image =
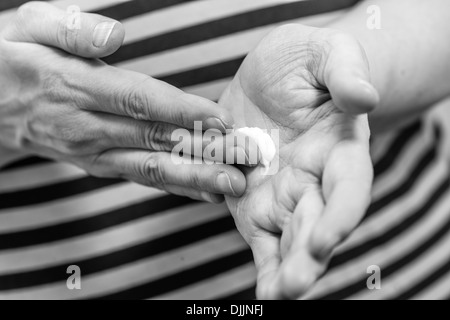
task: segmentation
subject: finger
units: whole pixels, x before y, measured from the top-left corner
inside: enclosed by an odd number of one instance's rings
[[[280,296],[279,288],[274,285],[281,261],[279,249],[279,236],[262,230],[259,235],[253,238],[250,243],[254,258],[257,271],[257,290],[256,294],[258,299],[263,300],[269,300],[278,299]]]
[[[25,42],[31,42],[58,48],[77,56],[88,58],[100,58],[108,56],[115,52],[122,45],[125,34],[124,28],[119,22],[109,18],[94,14],[82,13],[78,11],[76,7],[70,7],[67,11],[61,10],[52,5],[42,2],[28,2],[20,7],[12,24],[5,29],[4,34],[5,39],[10,41]]]
[[[191,142],[193,153],[190,154],[193,155],[198,156],[198,147],[202,142],[203,146],[202,153],[204,159],[229,164],[234,164],[248,166],[257,166],[263,158],[258,145],[253,139],[243,136],[239,133],[234,131],[224,136],[220,134],[220,131],[214,130],[207,130],[204,135],[200,131],[195,131],[191,138],[187,137],[185,132],[182,142],[183,141],[184,148],[188,148],[187,143]],[[175,139],[174,140],[179,141],[179,139]]]
[[[193,129],[197,126],[201,130],[216,129],[224,133],[232,129],[234,121],[229,111],[219,107],[216,103],[204,98],[188,94],[166,83],[141,74],[112,67],[106,66],[87,79],[83,77],[86,88],[91,88],[91,94],[96,98],[89,104],[81,107],[91,111],[103,112],[132,118],[138,120],[170,123],[184,128]]]
[[[284,245],[287,249],[287,253],[284,257],[276,283],[280,289],[282,298],[287,299],[298,299],[310,289],[324,271],[326,267],[326,263],[317,260],[312,257],[310,253],[308,244],[313,230],[320,218],[323,212],[324,206],[323,198],[319,189],[311,188],[304,192],[293,214],[291,222],[283,232],[282,242],[289,242]]]
[[[105,149],[118,148],[130,148],[147,150],[152,151],[162,151],[194,156],[198,158],[218,163],[237,164],[250,166],[257,165],[260,160],[260,154],[256,143],[246,143],[246,140],[236,139],[234,133],[225,136],[218,130],[208,130],[208,132],[187,130],[176,125],[160,122],[138,121],[130,118],[126,118],[100,113],[91,115],[97,120],[95,125],[91,125],[90,127],[102,132],[102,138]]]
[[[167,186],[178,186],[206,192],[214,194],[223,194],[235,197],[239,197],[244,193],[246,186],[246,180],[242,172],[231,166],[222,164],[208,165],[201,161],[197,164],[191,162],[193,160],[180,157],[173,154],[162,152],[152,152],[136,150],[112,150],[103,153],[96,158],[95,163],[96,167],[101,168],[115,168],[119,176],[136,182],[145,185],[152,186],[164,189]]]
[[[207,202],[217,204],[223,203],[225,199],[223,195],[213,194],[208,192],[195,190],[191,188],[187,188],[174,185],[167,185],[163,187],[165,191],[175,195],[187,197],[195,200]]]
[[[379,94],[371,82],[368,62],[364,50],[356,40],[346,35],[340,35],[335,37],[331,45],[329,56],[325,58],[326,64],[323,75],[323,83],[328,89],[336,106],[342,111],[353,114],[361,114],[369,112],[376,108],[380,101]]]
[[[326,203],[326,207],[323,215],[317,224],[313,232],[310,245],[312,254],[320,260],[329,258],[336,247],[343,242],[358,225],[362,219],[370,203],[371,189],[373,177],[373,169],[369,153],[366,146],[359,146],[351,143],[341,145],[338,151],[332,155],[329,161],[330,165],[325,170],[323,183],[326,189],[324,193]]]

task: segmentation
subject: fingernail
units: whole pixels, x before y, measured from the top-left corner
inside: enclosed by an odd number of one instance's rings
[[[226,134],[227,132],[227,128],[228,126],[231,130],[231,127],[226,125],[223,121],[218,118],[214,117],[213,117],[206,120],[205,125],[206,129],[217,129],[221,131],[222,133]]]
[[[224,194],[236,196],[236,192],[233,188],[229,175],[225,173],[220,173],[217,177],[215,183],[216,188]]]
[[[95,28],[93,36],[93,45],[98,48],[101,48],[106,46],[117,23],[118,22],[103,22],[98,24]]]
[[[209,203],[213,203],[213,201],[210,194],[207,192],[201,192],[201,196],[203,199],[205,201]]]
[[[367,81],[361,79],[360,82],[364,88],[368,95],[370,95],[373,100],[377,102],[379,101],[379,95],[377,91],[373,85]]]
[[[203,199],[205,201],[212,204],[221,204],[224,200],[223,196],[216,194],[212,194],[207,192],[203,192],[202,191],[201,196]]]
[[[334,249],[334,247],[332,246],[325,246],[323,247],[317,251],[312,253],[315,258],[319,261],[321,261],[328,260],[332,254]]]

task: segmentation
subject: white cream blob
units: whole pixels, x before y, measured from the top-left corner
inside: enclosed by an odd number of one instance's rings
[[[261,165],[263,165],[267,174],[269,170],[270,165],[276,154],[276,147],[274,142],[270,135],[263,131],[262,129],[254,127],[245,127],[236,130],[236,133],[238,133],[248,137],[254,141],[258,147],[260,151],[262,157],[261,161]]]

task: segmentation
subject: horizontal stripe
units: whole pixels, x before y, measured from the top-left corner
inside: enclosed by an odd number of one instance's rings
[[[246,264],[253,260],[252,252],[248,249],[227,256],[178,273],[167,277],[163,277],[154,281],[124,291],[109,295],[104,295],[98,299],[111,300],[138,300],[151,298],[192,284],[196,282],[201,281]]]
[[[79,7],[81,11],[93,11],[110,6],[113,6],[119,3],[130,2],[132,0],[94,0],[96,1],[90,0],[59,0],[51,1],[45,0],[53,5],[54,5],[63,10],[65,10],[71,6],[75,5]],[[13,7],[9,9],[2,11],[0,9],[0,30],[4,27],[15,14],[17,8]]]
[[[115,179],[102,179],[91,177],[84,177],[76,180],[64,182],[48,186],[45,186],[37,189],[25,190],[18,192],[6,193],[0,194],[0,210],[8,209],[16,207],[20,207],[31,206],[48,202],[58,200],[94,190],[96,190],[118,184],[123,182],[123,180]]]
[[[4,172],[9,170],[13,170],[27,167],[34,166],[42,164],[47,164],[51,162],[50,160],[36,157],[29,157],[31,158],[26,158],[22,160],[18,161],[15,162],[0,169],[0,172]]]
[[[432,234],[433,235],[414,250],[388,266],[382,267],[382,274],[384,281],[391,275],[398,270],[416,259],[449,233],[450,223],[449,219],[443,226],[445,228],[441,228]],[[428,211],[448,189],[450,185],[450,180],[446,180],[439,188],[427,204],[416,213],[406,220],[403,225],[397,226],[386,232],[385,236],[379,239],[376,239],[367,244],[365,253],[381,245],[396,236],[395,232],[401,233],[411,227],[412,224],[417,222],[416,220],[423,217]],[[367,290],[366,284],[367,276],[366,274],[364,277],[346,285],[345,287],[327,294],[318,298],[320,300],[338,300],[345,299],[363,290]]]
[[[449,187],[449,181],[446,181],[442,184],[441,184],[430,199],[415,211],[407,218],[399,224],[392,226],[380,237],[369,239],[362,244],[344,252],[334,257],[331,262],[329,268],[332,269],[350,261],[356,257],[364,254],[373,248],[380,246],[396,238],[403,232],[407,230],[426,216],[428,212],[440,197],[446,192]]]
[[[398,136],[393,142],[387,151],[384,157],[374,165],[375,176],[379,176],[386,172],[389,168],[402,153],[408,141],[409,141],[418,135],[422,127],[422,122],[416,122],[405,129],[401,131],[401,132]]]
[[[130,247],[134,247],[165,236],[229,215],[226,209],[222,206],[200,204],[170,210],[116,227],[107,229],[96,233],[68,240],[51,243],[44,246],[27,247],[20,250],[13,250],[0,252],[0,275],[5,275],[17,273],[26,273],[31,270],[44,269],[78,260],[87,260],[91,258],[110,254],[117,251],[122,251]]]
[[[150,0],[152,1],[144,0],[132,0],[134,1],[129,1],[93,11],[93,13],[99,14],[105,16],[118,20],[122,20],[136,16],[146,13],[181,4],[194,1],[195,0]]]
[[[38,188],[47,185],[57,183],[65,182],[69,180],[78,179],[84,177],[87,175],[84,170],[78,168],[72,165],[64,163],[51,163],[49,164],[45,164],[22,168],[23,169],[10,170],[6,172],[0,172],[0,194],[8,192],[8,193],[15,192],[25,189],[29,189]]]
[[[395,225],[399,225],[433,196],[434,188],[441,180],[443,175],[447,175],[448,169],[447,163],[440,161],[430,166],[423,172],[415,184],[409,192],[389,205],[379,212],[363,222],[340,247],[336,250],[335,254],[338,255],[365,243],[369,239],[375,239],[383,236],[386,230]]]
[[[47,227],[19,232],[0,234],[0,250],[9,250],[23,247],[34,246],[52,242],[64,240],[98,231],[112,227],[118,226],[125,223],[156,214],[162,211],[174,209],[185,205],[197,203],[197,202],[188,198],[169,195],[159,198],[150,200],[114,211],[105,213],[100,215],[79,220]]]
[[[109,7],[110,6],[114,6],[118,4],[124,3],[128,3],[132,4],[135,0],[57,0],[49,2],[52,4],[64,10],[69,7],[75,5],[80,7],[81,11],[94,11]]]
[[[0,3],[0,11],[2,11],[12,9],[18,7],[27,2],[30,2],[30,0],[2,0]],[[48,0],[42,0],[45,1],[50,1]]]
[[[228,78],[224,79],[218,80],[199,85],[182,88],[185,92],[206,98],[212,101],[218,101],[227,87],[231,82],[233,78]]]
[[[78,260],[85,260],[94,257],[104,255],[166,236],[184,229],[222,217],[229,214],[224,206],[204,204],[199,204],[162,212],[159,214],[133,221],[118,227],[113,227],[99,232],[68,240],[51,243],[44,246],[27,247],[20,250],[13,250],[0,252],[0,274],[21,273],[36,269],[44,269],[59,264],[63,264]]]
[[[450,293],[450,274],[447,274],[444,278],[439,281],[432,284],[428,289],[421,292],[417,295],[412,298],[414,300],[446,300]]]
[[[417,164],[417,159],[420,159],[427,150],[428,150],[429,146],[435,144],[435,136],[428,130],[421,133],[420,135],[416,134],[412,139],[408,139],[405,145],[401,147],[403,150],[401,154],[393,162],[386,171],[382,175],[378,176],[374,180],[372,191],[372,203],[377,201],[399,187],[399,185],[409,177]]]
[[[393,263],[388,266],[383,266],[381,269],[383,282],[381,291],[368,292],[366,289],[354,297],[358,299],[382,299],[391,300],[417,285],[433,270],[437,267],[441,266],[447,262],[449,258],[450,233],[448,229],[450,226],[450,219],[449,210],[447,206],[447,219],[443,220],[439,228],[428,234],[428,238],[423,242],[414,250]]]
[[[0,233],[17,232],[47,227],[100,215],[106,212],[124,208],[131,205],[165,195],[166,193],[156,189],[150,188],[127,182],[117,185],[86,193],[59,201],[34,206],[31,208],[27,207],[23,207],[0,211]]]
[[[251,262],[232,270],[220,274],[214,277],[201,281],[197,281],[196,283],[156,297],[152,297],[151,299],[158,300],[186,300],[184,299],[195,300],[220,299],[223,295],[238,291],[254,284],[256,280],[256,269],[254,263]]]
[[[256,285],[254,284],[243,290],[227,296],[221,297],[218,299],[225,300],[255,300],[256,298]]]
[[[253,11],[264,8],[272,7],[286,2],[281,0],[200,0],[202,1],[189,2],[154,12],[146,13],[133,17],[122,22],[127,32],[124,44],[126,45],[147,39],[153,37],[192,27],[198,25]],[[300,2],[306,0],[292,0],[292,2]],[[144,29],[143,26],[151,26]]]
[[[109,64],[113,64],[147,55],[153,54],[188,45],[228,35],[246,30],[297,18],[328,12],[345,8],[357,2],[354,0],[339,0],[331,1],[317,0],[315,1],[304,1],[285,4],[273,7],[266,8],[213,21],[186,28],[132,43],[124,46],[113,55],[104,59]]]
[[[117,67],[147,74],[154,77],[161,77],[168,74],[176,74],[176,73],[206,66],[238,57],[247,55],[270,31],[282,24],[273,24],[258,28],[191,45],[186,46],[167,51],[163,53],[142,57],[117,64]],[[343,13],[340,11],[288,21],[281,23],[300,23],[312,26],[322,26],[340,16]]]
[[[205,67],[178,73],[174,75],[170,75],[159,78],[159,79],[172,85],[178,87],[183,87],[197,85],[202,83],[209,82],[225,78],[232,77],[236,74],[240,67],[245,57],[239,57],[239,58]]]
[[[450,274],[450,257],[447,261],[425,279],[406,291],[392,299],[395,300],[410,300],[416,295],[422,292],[435,283],[440,280],[445,276]]]
[[[203,240],[234,229],[235,227],[232,217],[228,215],[222,218],[180,231],[142,243],[133,247],[129,247],[103,255],[79,261],[73,261],[60,265],[54,266],[44,269],[35,269],[31,271],[23,273],[18,273],[0,276],[0,290],[10,290],[25,287],[36,286],[66,280],[65,269],[70,265],[78,265],[83,271],[83,275],[90,275],[145,259],[190,244]]]
[[[385,156],[394,140],[398,137],[398,131],[394,130],[389,130],[391,131],[372,133],[370,140],[370,153],[373,163],[375,164],[381,160]]]
[[[408,193],[415,184],[419,177],[432,162],[436,159],[437,155],[437,146],[434,146],[424,154],[424,155],[420,160],[414,170],[412,170],[410,175],[404,183],[395,190],[376,201],[371,204],[364,219],[367,219],[391,203],[395,201],[402,196]],[[435,144],[439,144],[438,140]]]
[[[443,221],[447,219],[448,211],[450,204],[450,191],[447,191],[432,207],[427,213],[420,223],[415,224],[409,228],[406,226],[404,231],[399,234],[394,241],[383,242],[385,231],[389,231],[391,227],[401,225],[403,221],[409,218],[419,206],[412,205],[412,208],[408,207],[404,208],[398,206],[397,210],[390,210],[385,213],[389,216],[395,216],[391,223],[385,225],[381,224],[374,224],[372,229],[358,230],[355,232],[362,233],[367,232],[367,238],[361,237],[362,244],[371,239],[378,239],[378,242],[363,253],[336,268],[330,269],[308,295],[308,297],[315,297],[324,295],[330,292],[341,288],[351,281],[355,280],[364,273],[369,265],[378,265],[381,267],[388,265],[407,252],[412,250],[425,241],[434,232],[441,227]],[[435,197],[436,190],[432,189],[430,195],[427,195],[426,200]],[[339,256],[340,252],[335,255]]]
[[[154,281],[166,276],[204,264],[240,251],[248,247],[235,229],[229,232],[212,237],[208,239],[167,252],[132,263],[108,270],[108,271],[86,276],[82,276],[82,290],[75,290],[71,291],[67,289],[64,281],[48,284],[42,286],[32,287],[0,292],[0,299],[72,299],[86,299],[104,294],[110,294],[145,283],[147,281]]]

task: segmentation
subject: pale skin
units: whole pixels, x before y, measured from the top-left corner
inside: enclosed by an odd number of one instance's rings
[[[245,169],[248,187],[243,197],[226,197],[227,203],[235,219],[238,229],[252,248],[258,272],[257,283],[257,297],[261,299],[300,299],[323,274],[335,248],[345,240],[361,221],[369,204],[373,174],[369,150],[370,129],[367,114],[371,110],[370,125],[380,131],[399,126],[412,115],[418,116],[428,107],[450,94],[450,63],[445,63],[450,55],[450,18],[448,2],[443,0],[427,1],[379,1],[365,2],[329,27],[319,29],[298,25],[289,25],[279,28],[267,36],[247,58],[219,103],[231,111],[237,122],[238,127],[255,126],[268,129],[279,129],[281,138],[279,148],[280,170],[275,176],[263,176],[259,168]],[[387,29],[381,35],[366,29],[366,9],[369,4],[378,4],[385,13],[382,20]],[[418,20],[413,23],[407,18],[398,20],[405,6],[409,8],[408,13]],[[436,46],[430,46],[424,34],[435,39]],[[416,22],[426,20],[424,25]]]
[[[447,0],[376,0],[365,2],[340,20],[321,30],[293,24],[275,30],[251,53],[221,100],[221,105],[230,111],[220,110],[214,103],[189,95],[146,76],[113,68],[93,60],[113,53],[123,42],[123,30],[119,23],[110,40],[103,48],[91,46],[94,26],[107,18],[83,14],[86,23],[76,37],[60,28],[65,17],[46,4],[28,4],[2,33],[0,43],[0,85],[8,90],[0,92],[0,149],[7,153],[36,154],[74,163],[94,175],[108,177],[121,177],[198,199],[220,203],[224,193],[240,231],[253,250],[258,271],[258,298],[300,298],[323,273],[334,249],[352,232],[363,216],[369,201],[373,173],[369,153],[369,124],[366,114],[376,108],[370,117],[370,128],[379,131],[398,126],[411,115],[416,116],[432,104],[449,95],[450,64],[442,62],[449,58],[450,17]],[[256,169],[244,169],[245,176],[237,169],[227,165],[186,167],[171,170],[168,151],[174,146],[165,138],[176,128],[192,128],[193,120],[206,120],[211,118],[220,119],[210,126],[220,130],[231,128],[235,118],[237,127],[252,126],[280,130],[280,172],[272,177],[261,176]],[[382,32],[369,32],[366,27],[366,9],[369,4],[380,4],[383,14]],[[231,191],[226,179],[219,183],[210,177],[217,177],[226,172],[232,184]],[[45,12],[45,21],[35,20]]]
[[[185,93],[180,90],[146,75],[119,69],[109,66],[97,59],[112,54],[121,46],[124,39],[124,30],[122,25],[116,21],[97,15],[81,13],[80,29],[71,29],[72,24],[68,13],[44,2],[29,2],[21,7],[14,18],[0,33],[0,154],[0,165],[19,156],[37,155],[74,164],[96,177],[123,178],[148,186],[159,188],[175,194],[215,203],[224,201],[223,194],[238,196],[244,192],[247,183],[241,171],[230,165],[222,164],[174,165],[171,160],[171,151],[178,142],[172,140],[172,133],[182,127],[187,137],[193,136],[194,121],[202,121],[204,129],[215,129],[224,134],[234,123],[230,113],[209,100]],[[233,149],[236,155],[245,159],[246,150],[242,146],[231,144],[221,136],[214,143],[216,148]],[[96,39],[97,25],[113,25],[109,39]],[[197,135],[192,142],[205,146],[210,142]]]

